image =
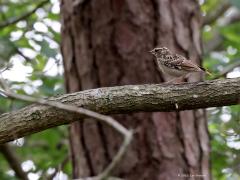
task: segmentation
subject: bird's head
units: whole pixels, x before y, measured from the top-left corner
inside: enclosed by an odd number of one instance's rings
[[[171,53],[169,49],[165,47],[161,47],[157,48],[155,48],[149,52],[152,53],[154,56],[159,57],[163,55],[166,55]]]

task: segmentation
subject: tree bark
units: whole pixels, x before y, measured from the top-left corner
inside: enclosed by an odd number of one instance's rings
[[[98,87],[130,84],[157,83],[169,78],[159,73],[148,51],[157,46],[164,46],[187,57],[196,63],[200,63],[201,50],[200,35],[200,12],[197,1],[187,0],[183,1],[175,0],[141,0],[137,1],[129,0],[70,1],[62,0],[61,10],[62,20],[62,52],[64,61],[66,86],[67,92],[71,92]],[[209,179],[209,140],[206,122],[205,111],[201,110],[196,111],[147,113],[141,113],[129,115],[120,115],[116,116],[125,127],[138,129],[133,142],[122,162],[114,173],[114,175],[128,179],[152,179],[182,179],[181,175],[201,175],[205,179]],[[70,137],[73,166],[73,177],[75,178],[95,175],[102,171],[114,156],[122,139],[111,129],[99,123],[86,121],[73,123],[70,128]],[[189,81],[200,80],[200,75],[192,75]]]
[[[59,102],[77,107],[82,107],[103,114],[125,114],[135,112],[150,112],[163,111],[161,112],[172,111],[189,110],[201,108],[227,106],[240,103],[240,78],[234,79],[209,81],[197,83],[187,83],[179,85],[134,85],[120,86],[87,90],[74,93],[61,95],[57,97],[52,97],[47,100],[49,102]],[[41,131],[45,130],[49,128],[77,121],[85,117],[85,116],[49,106],[37,104],[33,104],[17,111],[16,111],[0,115],[0,144]]]

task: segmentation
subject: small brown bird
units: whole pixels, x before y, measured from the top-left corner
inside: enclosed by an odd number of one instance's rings
[[[168,48],[164,47],[159,47],[161,48],[154,48],[153,50],[149,51],[156,57],[157,63],[161,71],[173,77],[178,78],[183,77],[188,74],[194,72],[204,72],[210,74],[208,71],[194,63],[188,60],[184,57],[180,55],[176,54],[173,54]]]

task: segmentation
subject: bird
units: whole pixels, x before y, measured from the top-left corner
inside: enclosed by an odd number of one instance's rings
[[[206,69],[192,62],[183,56],[181,55],[172,53],[167,47],[157,47],[150,51],[150,53],[151,53],[155,56],[157,63],[158,66],[162,72],[175,78],[169,81],[170,82],[171,82],[176,79],[181,78],[185,76],[190,73],[197,72],[204,72],[211,75]]]

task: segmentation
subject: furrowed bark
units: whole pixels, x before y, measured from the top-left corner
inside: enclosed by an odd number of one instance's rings
[[[240,78],[236,78],[234,79],[217,80],[194,83],[187,83],[176,85],[153,84],[151,85],[131,85],[111,87],[101,88],[82,91],[74,93],[61,95],[57,97],[48,98],[51,101],[57,101],[81,107],[105,114],[126,114],[132,112],[138,112],[173,111],[188,110],[202,108],[226,106],[232,105],[240,103]],[[56,108],[35,104],[33,104],[22,109],[13,112],[2,114],[0,117],[0,144],[53,127],[76,121],[84,117],[79,115],[79,114],[67,112]]]

